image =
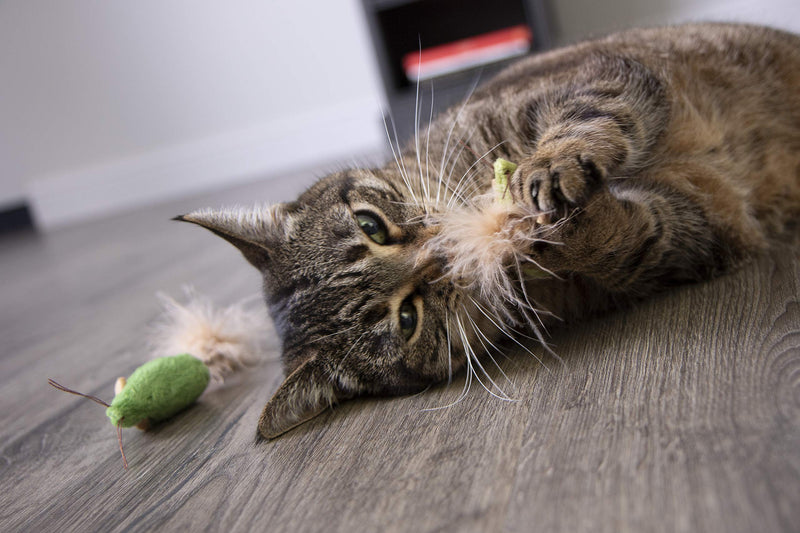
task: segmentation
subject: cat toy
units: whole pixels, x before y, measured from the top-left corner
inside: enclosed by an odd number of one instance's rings
[[[513,204],[509,188],[508,179],[516,170],[518,165],[501,158],[495,160],[493,167],[494,171],[494,177],[492,181],[492,187],[494,194],[495,202],[501,205],[509,206]]]
[[[115,384],[115,395],[110,404],[94,396],[71,390],[49,378],[48,383],[56,389],[90,399],[106,407],[106,414],[117,430],[117,435],[124,468],[129,468],[122,445],[122,428],[136,427],[145,431],[153,424],[167,420],[193,404],[203,393],[212,381],[221,382],[233,371],[253,365],[258,362],[261,340],[258,333],[263,330],[264,318],[261,313],[248,308],[246,300],[222,309],[215,309],[209,301],[196,295],[193,291],[187,290],[188,303],[184,305],[164,295],[159,295],[164,307],[163,317],[154,330],[152,345],[154,354],[175,353],[180,354],[157,357],[135,369],[129,378],[119,377]]]
[[[519,165],[501,158],[497,158],[493,164],[494,176],[492,182],[492,188],[495,204],[507,209],[513,205],[513,201],[509,189],[509,178],[516,170]],[[528,264],[521,267],[521,270],[524,275],[526,280],[536,280],[549,278],[551,274],[533,265]]]

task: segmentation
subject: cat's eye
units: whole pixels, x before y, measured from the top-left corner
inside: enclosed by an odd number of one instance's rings
[[[410,297],[401,304],[399,311],[399,323],[401,332],[407,340],[413,336],[416,330],[417,324],[417,310]]]
[[[380,245],[386,244],[388,237],[388,232],[384,223],[375,215],[365,212],[358,212],[356,215],[356,219],[362,231],[375,242]]]

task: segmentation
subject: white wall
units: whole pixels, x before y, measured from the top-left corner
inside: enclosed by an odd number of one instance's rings
[[[0,207],[22,199],[30,200],[39,226],[47,228],[204,189],[263,176],[275,176],[298,165],[311,166],[376,150],[385,142],[378,111],[383,97],[358,0],[0,0]],[[727,1],[715,0],[551,0],[562,43],[639,24],[657,24],[707,18],[763,22],[800,32],[800,2],[794,0]]]
[[[298,165],[310,165],[380,148],[383,138],[380,120],[381,90],[358,0],[229,0],[216,2],[192,0],[3,0],[0,9],[0,204],[28,196],[40,225],[48,227],[219,184],[277,172]]]

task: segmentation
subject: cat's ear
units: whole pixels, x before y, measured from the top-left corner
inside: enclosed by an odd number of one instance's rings
[[[258,425],[259,434],[266,439],[272,439],[311,419],[340,401],[353,396],[340,388],[331,377],[330,373],[321,361],[312,358],[293,371],[284,381],[263,409]]]
[[[249,208],[230,208],[218,210],[203,209],[173,218],[175,220],[190,222],[206,228],[228,241],[238,248],[249,262],[261,270],[268,268],[271,251],[285,238],[289,231],[290,222],[286,203],[277,205]]]

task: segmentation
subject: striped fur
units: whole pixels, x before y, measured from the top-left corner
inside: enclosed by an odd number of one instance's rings
[[[507,397],[484,369],[507,343],[521,343],[525,334],[545,343],[548,327],[589,316],[680,283],[704,280],[729,269],[779,238],[794,238],[800,207],[800,38],[760,27],[733,25],[692,25],[623,33],[523,60],[472,93],[465,103],[442,114],[402,149],[389,135],[395,157],[383,168],[340,171],[320,180],[294,202],[244,212],[202,211],[183,216],[233,242],[264,275],[265,298],[283,342],[287,379],[265,409],[258,428],[263,437],[272,438],[339,401],[360,394],[403,394],[442,380],[463,367],[493,395]],[[499,209],[489,198],[491,171],[486,164],[499,156],[520,164],[509,183],[514,205]],[[386,225],[386,242],[378,244],[356,222],[363,212]],[[418,322],[410,337],[401,325],[413,310]],[[426,114],[419,106],[417,122]]]

